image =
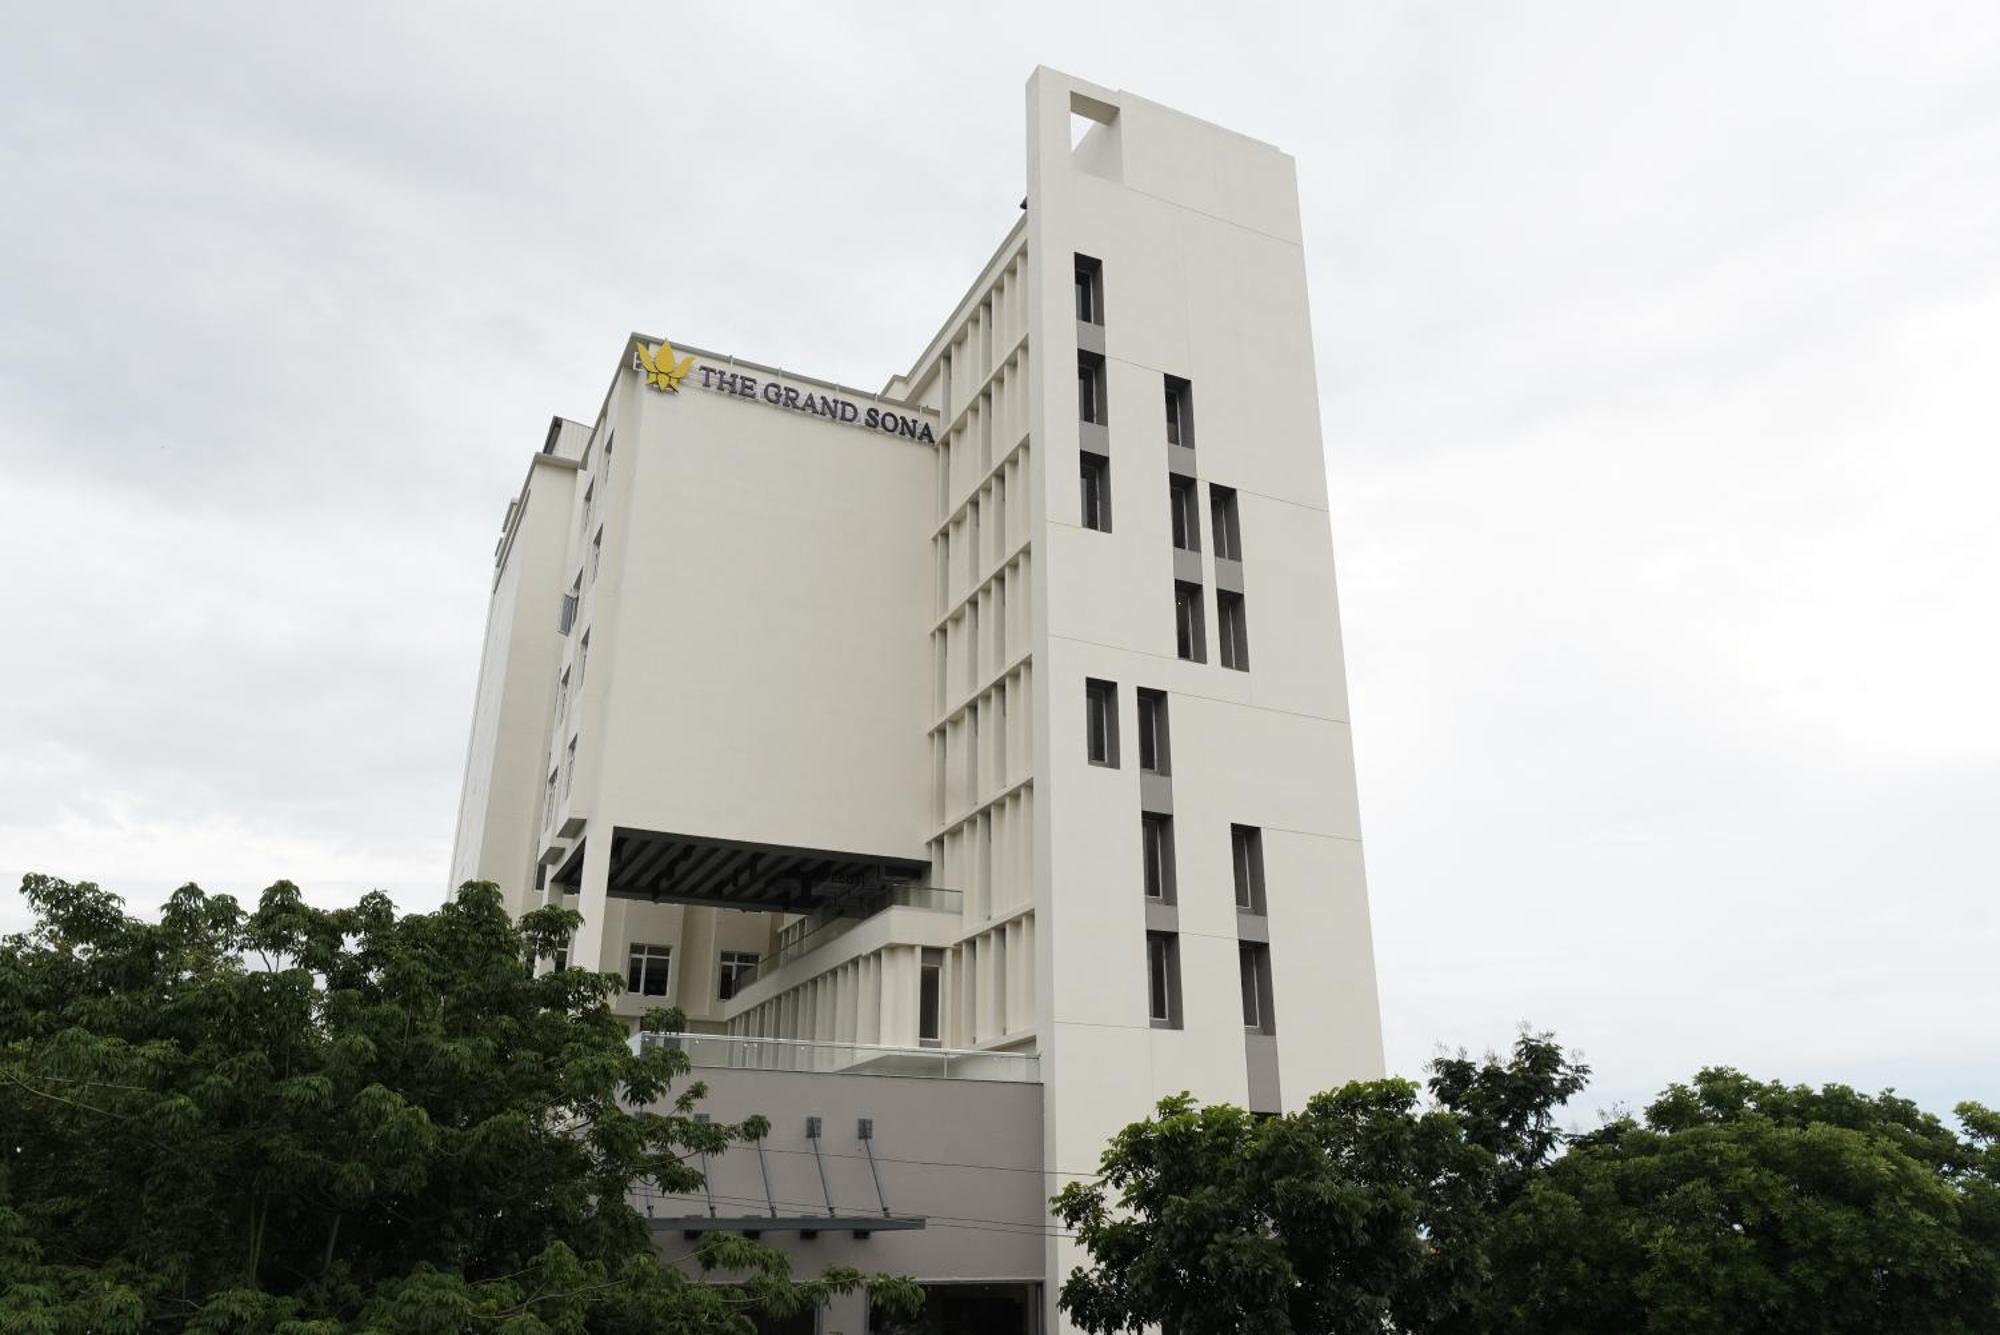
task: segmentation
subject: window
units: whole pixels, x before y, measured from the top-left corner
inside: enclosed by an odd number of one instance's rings
[[[633,944],[629,949],[627,984],[629,993],[647,996],[667,996],[669,991],[670,981],[671,948],[663,945]]]
[[[1079,420],[1086,423],[1103,424],[1107,421],[1105,410],[1105,372],[1103,359],[1095,354],[1079,353],[1078,368]]]
[[[919,983],[918,1036],[920,1044],[935,1046],[942,1042],[942,1016],[941,1012],[943,951],[937,948],[924,948],[921,959]]]
[[[580,602],[581,590],[581,576],[579,576],[564,596],[559,616],[559,633],[566,636],[574,626]]]
[[[1099,325],[1103,324],[1102,299],[1102,266],[1098,260],[1078,253],[1075,257],[1075,288],[1076,318],[1081,323]]]
[[[572,737],[567,745],[562,773],[562,795],[566,800],[572,792],[577,748],[577,737]]]
[[[1177,549],[1195,552],[1200,551],[1199,528],[1194,480],[1179,476],[1170,476],[1170,510],[1173,545]]]
[[[1188,381],[1168,375],[1165,379],[1164,399],[1167,440],[1170,445],[1192,448],[1194,444],[1191,397],[1191,387]]]
[[[1146,897],[1164,903],[1174,903],[1175,874],[1172,824],[1171,817],[1157,813],[1142,813],[1142,847],[1144,867],[1144,888]]]
[[[553,821],[556,808],[559,778],[559,772],[553,768],[548,775],[545,791],[544,814],[544,829],[546,830],[553,826]]]
[[[1080,454],[1081,498],[1082,524],[1086,528],[1102,532],[1111,532],[1110,484],[1109,479],[1110,460],[1101,455],[1086,451]]]
[[[760,956],[756,953],[736,951],[722,951],[720,957],[718,972],[718,996],[722,1001],[731,999],[754,978],[760,961]]]
[[[1232,823],[1231,830],[1233,875],[1236,907],[1241,911],[1260,915],[1266,913],[1264,887],[1264,868],[1260,828]]]
[[[1199,584],[1183,581],[1175,581],[1177,654],[1180,659],[1197,662],[1205,662],[1205,634],[1202,589]]]
[[[562,943],[555,951],[552,961],[552,970],[561,971],[569,967],[571,951],[573,947],[574,932],[564,936]]]
[[[1215,555],[1220,559],[1241,561],[1240,532],[1238,517],[1237,494],[1233,488],[1210,485],[1212,528]]]
[[[560,676],[555,712],[555,716],[558,723],[565,719],[570,685],[570,671],[566,668]]]
[[[1271,992],[1268,946],[1261,943],[1239,943],[1239,964],[1243,1019],[1246,1029],[1264,1033],[1273,1032],[1270,1000]]]
[[[576,667],[576,684],[579,690],[582,686],[587,665],[587,661],[590,644],[590,633],[587,629],[581,637],[579,642]]]
[[[1157,1027],[1179,1027],[1181,1014],[1179,968],[1177,935],[1169,932],[1148,932],[1146,937],[1147,955],[1149,1020]]]
[[[589,581],[594,584],[598,576],[601,566],[603,535],[603,528],[601,524],[592,540],[589,568]]]
[[[1164,775],[1170,772],[1166,694],[1160,691],[1141,689],[1137,692],[1139,767],[1144,772]]]
[[[1086,679],[1086,716],[1087,754],[1090,763],[1115,768],[1119,765],[1116,690],[1115,683],[1093,679]]]
[[[582,517],[580,527],[581,531],[588,531],[593,516],[595,503],[595,481],[587,486],[583,500]],[[587,469],[588,464],[586,459],[583,465]]]
[[[1224,667],[1242,671],[1249,670],[1246,618],[1243,595],[1227,590],[1218,590],[1217,598],[1221,663]]]

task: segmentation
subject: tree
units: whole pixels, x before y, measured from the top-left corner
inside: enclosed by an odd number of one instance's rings
[[[345,910],[312,909],[289,882],[265,890],[254,913],[188,885],[173,895],[158,923],[139,921],[99,887],[29,876],[22,887],[37,923],[0,947],[0,1332],[190,1331],[325,1335],[346,1330],[748,1333],[752,1307],[785,1314],[866,1282],[879,1302],[908,1307],[915,1286],[841,1270],[794,1281],[780,1252],[737,1236],[705,1235],[694,1258],[728,1283],[708,1283],[655,1256],[650,1231],[627,1197],[639,1183],[674,1192],[701,1184],[687,1158],[762,1134],[761,1118],[730,1126],[696,1121],[697,1083],[670,1093],[687,1059],[662,1047],[635,1055],[606,1003],[617,979],[574,969],[533,974],[525,961],[552,954],[580,920],[574,912],[548,907],[511,922],[494,887],[471,883],[437,913],[402,916],[378,893]]]
[[[1418,1087],[1404,1079],[1361,1082],[1315,1096],[1299,1114],[1259,1117],[1225,1105],[1199,1106],[1186,1094],[1162,1100],[1154,1117],[1124,1128],[1103,1155],[1098,1180],[1072,1183],[1055,1198],[1055,1210],[1092,1258],[1064,1282],[1060,1302],[1076,1324],[1091,1332],[1137,1331],[1151,1324],[1175,1335],[1233,1332],[1441,1332],[1465,1330],[1486,1277],[1486,1241],[1497,1209],[1555,1149],[1554,1110],[1582,1087],[1588,1072],[1544,1035],[1523,1034],[1508,1061],[1449,1059],[1433,1067],[1430,1107],[1420,1107]]]
[[[1893,1093],[1870,1097],[1838,1084],[1818,1089],[1756,1082],[1731,1069],[1711,1069],[1668,1089],[1639,1119],[1622,1117],[1578,1138],[1521,1195],[1499,1222],[1490,1308],[1495,1329],[1580,1335],[1611,1330],[1706,1335],[1972,1334],[2000,1329],[2000,1117],[1973,1103],[1958,1107],[1966,1138]]]
[[[1896,1095],[1759,1083],[1733,1070],[1712,1069],[1668,1090],[1638,1119],[1620,1116],[1587,1133],[1565,1134],[1556,1113],[1583,1088],[1589,1071],[1546,1035],[1524,1034],[1507,1059],[1450,1057],[1431,1063],[1426,1105],[1408,1081],[1359,1082],[1313,1098],[1299,1114],[1264,1118],[1178,1096],[1118,1135],[1102,1158],[1100,1179],[1066,1187],[1055,1206],[1091,1258],[1064,1283],[1060,1302],[1084,1330],[1113,1333],[1155,1325],[1173,1335],[1250,1331],[1324,1335],[1654,1335],[1989,1335],[2000,1330],[2000,1115],[1971,1102],[1958,1107],[1963,1136]]]

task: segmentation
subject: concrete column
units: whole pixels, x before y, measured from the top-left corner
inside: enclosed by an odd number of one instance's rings
[[[592,830],[586,839],[576,907],[584,919],[576,931],[571,957],[572,966],[600,972],[619,971],[622,962],[616,959],[617,943],[609,939],[607,931],[607,888],[612,839],[609,827],[601,831]]]
[[[851,1293],[834,1297],[820,1313],[819,1330],[825,1335],[865,1335],[868,1330],[867,1298],[863,1291],[857,1290]]]
[[[677,968],[679,980],[676,986],[677,1002],[690,1018],[711,1018],[719,1011],[717,971],[719,967],[717,944],[718,908],[690,905],[683,908],[680,925]]]

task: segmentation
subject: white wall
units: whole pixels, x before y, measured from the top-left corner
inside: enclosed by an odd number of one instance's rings
[[[450,878],[451,888],[473,879],[498,883],[516,915],[532,906],[534,861],[538,851],[551,707],[564,646],[557,627],[576,476],[574,459],[537,453],[517,502],[511,541],[505,544],[491,597]]]
[[[1042,70],[1029,82],[1029,251],[1035,262],[1036,435],[1045,521],[1036,659],[1045,697],[1037,803],[1042,818],[1046,1143],[1052,1169],[1088,1171],[1110,1135],[1168,1092],[1243,1103],[1248,1092],[1229,825],[1263,828],[1280,1083],[1285,1107],[1348,1079],[1380,1075],[1382,1063],[1293,163],[1278,150],[1146,102]],[[1148,1018],[1135,699],[1140,686],[1168,691],[1184,1027],[1156,1029]],[[1080,252],[1102,261],[1113,529],[1107,534],[1079,527],[1072,256]],[[1163,375],[1192,382],[1207,641],[1205,664],[1176,658]],[[1238,490],[1251,671],[1221,667],[1208,483]],[[1085,677],[1118,683],[1122,768],[1088,765],[1083,734]],[[1071,153],[1071,91],[1116,107],[1116,119]],[[1065,1244],[1051,1242],[1051,1275],[1074,1262]]]

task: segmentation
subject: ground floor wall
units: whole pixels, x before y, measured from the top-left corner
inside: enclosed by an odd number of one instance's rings
[[[1030,1332],[1040,1329],[1050,1189],[1043,1165],[1041,1085],[1022,1082],[703,1068],[694,1073],[709,1089],[698,1110],[725,1123],[761,1113],[771,1124],[761,1149],[742,1145],[706,1164],[707,1190],[677,1196],[643,1195],[636,1203],[652,1219],[662,1255],[678,1255],[704,1227],[751,1233],[786,1252],[802,1275],[836,1265],[911,1277],[939,1289],[932,1317],[909,1330],[1003,1329],[1025,1293]],[[860,1335],[869,1328],[865,1299],[855,1295],[820,1314],[819,1331]],[[935,1323],[949,1309],[958,1325]]]

